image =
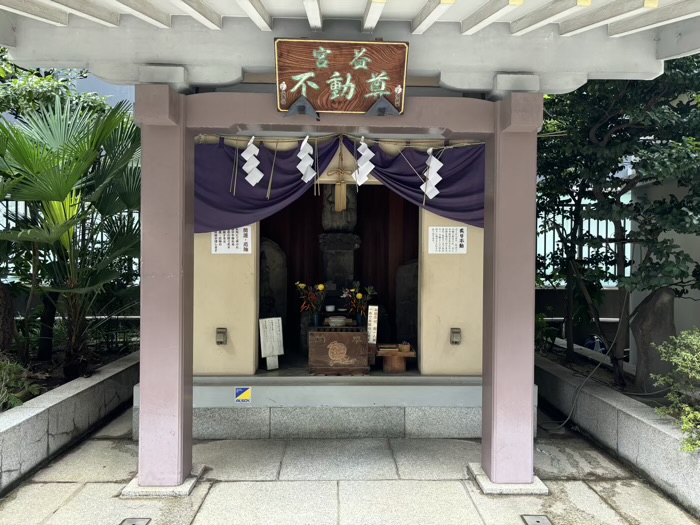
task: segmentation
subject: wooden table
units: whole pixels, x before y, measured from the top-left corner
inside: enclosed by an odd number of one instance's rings
[[[406,358],[416,358],[416,352],[412,350],[410,351],[404,352],[397,350],[383,349],[379,348],[377,354],[379,356],[383,358],[383,372],[392,374],[406,372]]]

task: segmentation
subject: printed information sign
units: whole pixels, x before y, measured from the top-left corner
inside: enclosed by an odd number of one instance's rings
[[[429,227],[429,254],[467,254],[467,229],[465,225],[458,227]]]
[[[238,227],[240,228],[211,232],[211,239],[212,245],[211,250],[211,254],[252,254],[252,226]]]

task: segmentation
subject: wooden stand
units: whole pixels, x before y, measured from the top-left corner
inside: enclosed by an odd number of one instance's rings
[[[380,348],[377,355],[383,358],[383,369],[385,373],[393,374],[406,372],[406,358],[416,358],[416,351],[402,352],[397,349],[395,350],[382,349]]]

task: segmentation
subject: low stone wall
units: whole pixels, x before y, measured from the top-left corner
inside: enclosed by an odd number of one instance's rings
[[[682,436],[679,428],[671,418],[658,415],[653,408],[596,382],[588,381],[579,394],[572,420],[585,433],[619,458],[637,468],[647,476],[651,482],[696,515],[700,517],[700,453],[691,454],[680,451]],[[535,376],[540,398],[565,414],[569,414],[576,392],[585,378],[577,376],[570,370],[537,355]]]
[[[106,416],[132,400],[133,386],[138,383],[139,371],[139,353],[134,353],[101,368],[89,377],[76,379],[0,414],[0,494],[4,493],[26,475],[76,441],[93,428]]]

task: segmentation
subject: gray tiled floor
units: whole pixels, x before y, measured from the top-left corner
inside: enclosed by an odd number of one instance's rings
[[[271,483],[221,483],[214,486],[211,491],[192,525],[271,525],[275,524],[294,525],[335,525],[337,521],[338,504],[337,493],[337,483],[330,481],[280,481]]]
[[[398,478],[396,466],[387,439],[310,439],[308,440],[293,440],[288,443],[280,472],[280,480],[377,480]]]
[[[408,525],[422,525],[429,524],[452,525],[482,524],[479,514],[474,504],[466,494],[462,481],[427,481],[401,480],[399,481],[347,481],[339,483],[339,499],[340,503],[339,524],[344,525],[391,525],[395,524]]]
[[[695,519],[595,446],[571,433],[546,435],[535,443],[535,469],[550,489],[551,496],[484,496],[466,474],[466,464],[480,460],[480,444],[477,440],[411,439],[232,440],[200,442],[193,446],[193,460],[209,467],[189,498],[176,499],[121,499],[117,495],[136,471],[137,445],[124,437],[130,435],[128,418],[121,416],[76,448],[56,460],[0,501],[0,525],[119,525],[125,518],[151,518],[149,525],[390,525],[511,525],[522,524],[521,514],[546,514],[554,525],[700,525]]]
[[[280,466],[286,447],[286,442],[278,440],[230,440],[226,441],[215,441],[198,443],[193,446],[193,463],[209,466],[204,478],[213,480],[230,481],[257,481],[274,480],[278,478]]]
[[[395,439],[390,442],[401,479],[428,480],[456,480],[468,478],[467,463],[480,462],[481,452],[481,444],[476,441],[441,439]]]

